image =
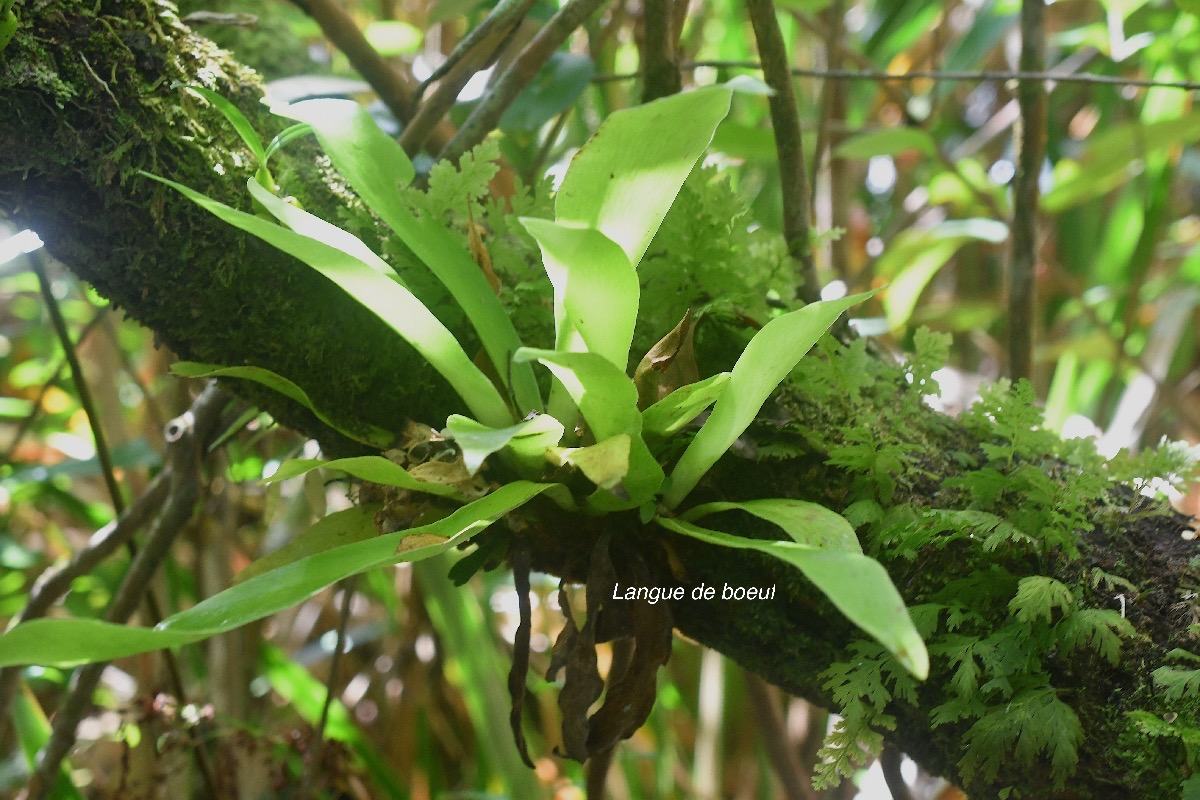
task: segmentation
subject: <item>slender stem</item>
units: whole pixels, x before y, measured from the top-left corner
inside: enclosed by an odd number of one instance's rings
[[[110,449],[94,402],[74,345],[57,299],[54,295],[47,271],[48,256],[40,249],[30,255],[33,270],[38,278],[40,290],[51,318],[52,325],[63,349],[65,357],[70,368],[78,397],[89,423],[102,475],[115,512],[118,516],[124,511],[125,501],[115,476],[115,469]]]
[[[493,86],[491,90],[452,139],[438,155],[438,159],[455,161],[486,137],[496,126],[506,110],[558,48],[606,0],[568,0],[540,30]]]
[[[1039,196],[1039,178],[1044,157],[1047,118],[1045,85],[1039,81],[1025,81],[1018,87],[1021,127],[1017,169],[1013,184],[1012,237],[1008,278],[1008,315],[1009,375],[1014,379],[1031,377],[1036,305],[1037,219]],[[1020,18],[1022,37],[1020,67],[1023,72],[1037,73],[1042,71],[1045,59],[1044,4],[1041,0],[1023,0]]]
[[[352,602],[357,576],[352,576],[340,582],[339,587],[342,594],[342,600],[336,632],[335,647],[330,659],[329,675],[326,684],[326,692],[315,732],[314,740],[306,754],[304,779],[298,797],[303,800],[312,796],[320,763],[325,731],[327,726],[330,710],[335,697],[340,661],[344,649]]]
[[[903,760],[903,753],[891,744],[885,746],[880,758],[881,767],[885,782],[893,800],[913,800],[913,796],[901,772],[901,767]]]
[[[783,231],[788,250],[798,267],[798,297],[808,304],[819,300],[820,288],[812,252],[809,201],[811,195],[804,156],[799,114],[785,45],[772,0],[747,0],[746,5],[758,46],[765,80],[773,91],[769,104],[780,169],[783,206]]]
[[[1065,74],[1054,71],[942,71],[916,70],[899,73],[868,69],[848,70],[815,69],[792,67],[789,71],[793,77],[807,77],[834,80],[861,80],[875,82],[907,82],[926,80],[979,83],[990,81],[1043,82],[1101,85],[1119,87],[1170,88],[1188,91],[1200,91],[1200,82],[1128,78],[1081,73]],[[701,60],[680,63],[680,70],[691,70],[704,67],[757,70],[764,69],[761,62],[744,60]],[[593,76],[592,81],[596,83],[631,80],[641,77],[641,72],[602,74]]]

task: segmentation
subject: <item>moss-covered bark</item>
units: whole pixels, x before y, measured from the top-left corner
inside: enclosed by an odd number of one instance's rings
[[[169,5],[146,0],[26,4],[21,32],[0,57],[0,211],[39,232],[54,254],[183,357],[195,360],[265,366],[294,380],[344,424],[368,423],[398,430],[406,417],[437,424],[458,406],[448,388],[378,321],[313,272],[215,221],[183,198],[137,174],[140,169],[172,178],[233,205],[243,205],[250,158],[217,113],[172,86],[176,82],[204,84],[231,98],[263,128],[274,124],[259,110],[256,77],[179,23]],[[1008,760],[995,780],[977,780],[968,789],[982,799],[1011,784],[1028,797],[1178,797],[1182,755],[1176,743],[1137,736],[1123,712],[1143,707],[1161,712],[1149,675],[1168,648],[1186,645],[1195,607],[1187,604],[1184,566],[1197,553],[1179,538],[1182,520],[1163,514],[1120,529],[1101,525],[1084,556],[1130,580],[1142,591],[1131,612],[1142,638],[1128,644],[1116,668],[1083,658],[1058,660],[1053,686],[1075,709],[1086,729],[1078,767],[1066,788],[1056,788],[1047,769],[1028,769]],[[766,556],[721,550],[640,528],[633,519],[604,523],[642,552],[657,580],[779,586],[779,601],[759,604],[678,602],[672,607],[677,628],[787,689],[820,702],[830,700],[817,675],[830,663],[844,658],[857,634],[801,577]],[[851,478],[817,458],[754,463],[730,456],[711,482],[726,497],[790,496],[844,505]],[[919,689],[919,704],[892,703],[898,727],[889,737],[933,771],[960,780],[964,724],[932,725],[929,710],[945,697],[948,672],[935,664],[934,676]],[[564,575],[586,574],[587,536],[559,536],[563,528],[548,508],[535,537],[534,565]],[[885,563],[911,603],[961,575],[949,549],[937,561]],[[940,454],[975,446],[963,430],[923,411],[905,422],[923,435],[931,454],[927,471],[942,476],[954,466]],[[319,212],[333,201],[311,152],[296,151],[285,164],[310,188],[304,205]],[[339,444],[310,414],[251,387],[237,387],[288,424]],[[1089,561],[1057,564],[1063,581],[1075,581]],[[833,424],[814,416],[810,425]],[[1026,564],[1029,573],[1047,565]]]

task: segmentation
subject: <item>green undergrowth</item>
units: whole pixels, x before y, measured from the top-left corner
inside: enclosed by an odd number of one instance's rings
[[[1200,728],[1200,657],[1180,648],[1164,655],[1123,612],[1126,603],[1153,587],[1134,585],[1119,572],[1100,568],[1094,531],[1127,531],[1139,521],[1169,511],[1162,495],[1148,496],[1149,487],[1183,483],[1193,473],[1192,454],[1182,445],[1166,443],[1137,455],[1100,456],[1090,440],[1063,440],[1045,427],[1030,383],[997,381],[957,422],[926,409],[924,397],[936,390],[932,375],[946,360],[950,337],[921,329],[914,338],[914,354],[899,365],[871,354],[864,339],[842,344],[827,336],[814,355],[800,364],[779,422],[758,427],[757,458],[820,459],[853,475],[841,512],[856,527],[866,551],[890,567],[933,658],[932,693],[912,681],[885,651],[865,639],[850,646],[852,659],[833,664],[820,676],[842,719],[822,748],[816,783],[828,787],[868,763],[906,708],[918,707],[936,729],[960,739],[966,747],[957,767],[965,785],[986,786],[999,797],[1021,797],[1013,785],[1031,774],[1044,775],[1061,788],[1074,775],[1086,728],[1078,711],[1105,690],[1105,675],[1125,658],[1151,659],[1142,696],[1098,698],[1120,720],[1109,728],[1127,731],[1128,742],[1157,738],[1175,772],[1146,777],[1155,785],[1195,790]]]

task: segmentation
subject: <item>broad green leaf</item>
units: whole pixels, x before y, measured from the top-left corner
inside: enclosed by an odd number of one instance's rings
[[[398,189],[412,181],[413,167],[396,141],[382,131],[364,110],[351,101],[318,99],[274,109],[277,114],[311,124],[326,154],[358,195],[381,218],[446,287],[473,325],[498,374],[508,380],[510,355],[522,345],[515,328],[480,267],[473,261],[462,240],[437,219],[417,218],[402,202]],[[541,398],[530,365],[518,365],[511,368],[511,388],[521,413],[543,410]],[[488,424],[501,425],[513,421],[493,419],[475,412],[475,416]]]
[[[537,360],[548,368],[565,389],[585,419],[594,438],[601,442],[619,434],[628,434],[631,439],[629,474],[612,500],[598,497],[591,501],[594,509],[601,510],[636,507],[652,497],[662,487],[663,471],[642,438],[642,419],[637,407],[637,391],[629,377],[605,358],[595,353],[567,353],[523,347],[514,356],[514,360]]]
[[[917,128],[901,127],[871,131],[853,136],[840,144],[835,150],[835,155],[843,158],[865,160],[878,156],[894,156],[909,150],[916,150],[924,155],[932,157],[937,154],[937,145],[927,131]]]
[[[259,558],[234,576],[234,582],[239,583],[305,557],[327,551],[339,546],[366,540],[379,535],[374,520],[374,513],[378,507],[356,506],[325,516],[281,547]]]
[[[643,427],[646,434],[665,436],[675,433],[698,416],[702,411],[718,400],[728,385],[731,373],[722,372],[700,381],[681,387],[643,411]]]
[[[164,621],[153,629],[83,619],[43,618],[22,623],[0,636],[0,666],[23,664],[70,666],[183,645],[223,633],[296,604],[339,580],[377,567],[424,559],[462,544],[503,516],[541,493],[560,485],[520,481],[511,483],[431,524],[342,546],[304,558],[241,582]]]
[[[866,293],[835,300],[817,302],[771,320],[752,339],[736,363],[725,389],[717,401],[712,413],[690,444],[671,474],[664,502],[668,508],[675,508],[751,423],[767,398],[844,310],[870,296]]]
[[[788,498],[773,498],[738,502],[713,502],[689,509],[681,518],[687,521],[694,521],[704,516],[722,511],[737,510],[744,511],[778,526],[794,541],[800,544],[826,549],[862,553],[861,545],[853,528],[843,516],[820,504]]]
[[[420,50],[423,40],[422,30],[409,23],[395,20],[374,20],[367,25],[363,32],[363,36],[380,55],[390,57],[413,54]]]
[[[612,113],[573,158],[556,197],[556,222],[598,230],[621,246],[631,264],[636,268],[685,180],[709,144],[718,124],[728,113],[733,89],[723,86],[709,86]]]
[[[511,449],[523,464],[532,469],[543,466],[545,462],[543,457],[547,449],[557,445],[563,436],[564,429],[561,423],[549,415],[541,414],[519,424],[499,429],[488,427],[462,415],[450,415],[444,434],[452,437],[461,449],[465,466],[469,474],[474,475],[488,456],[507,447]]]
[[[593,483],[602,489],[611,490],[618,486],[629,472],[630,464],[631,439],[628,434],[620,434],[591,446],[576,448],[552,448],[547,455],[558,466],[569,464],[577,468]]]
[[[297,233],[337,249],[404,285],[403,281],[388,264],[356,236],[283,200],[263,187],[255,180],[251,179],[246,184],[252,196],[279,221]]]
[[[350,438],[373,446],[386,447],[395,436],[384,429],[373,427],[357,432],[342,427],[316,407],[304,391],[293,382],[267,369],[251,366],[229,367],[193,362],[181,361],[173,364],[170,369],[173,374],[187,378],[229,377],[250,380],[265,386],[293,400],[309,410],[322,422]]]
[[[203,86],[188,84],[181,84],[182,88],[204,99],[224,115],[255,157],[259,166],[265,165],[267,158],[266,152],[256,131],[241,111],[230,101],[220,94]]]
[[[178,183],[142,173],[173,188],[222,220],[257,237],[307,264],[336,284],[383,321],[409,343],[447,380],[476,416],[489,424],[502,425],[511,422],[511,414],[496,388],[475,365],[445,326],[406,288],[343,251],[213,200]]]
[[[441,496],[465,502],[467,498],[458,490],[448,484],[423,480],[414,477],[399,465],[382,456],[359,456],[326,461],[315,459],[294,459],[286,461],[270,476],[264,480],[267,484],[302,475],[318,468],[336,470],[373,483]]]
[[[568,350],[570,330],[577,331],[588,351],[602,356],[623,372],[626,368],[639,306],[640,286],[637,274],[618,245],[596,229],[572,227],[541,219],[521,218],[521,223],[539,244],[545,269],[554,289],[556,350]]]
[[[910,617],[902,599],[884,568],[876,561],[858,552],[824,549],[793,542],[774,542],[745,538],[704,528],[682,520],[656,517],[658,523],[669,530],[715,545],[763,552],[795,566],[852,622],[881,643],[916,677],[923,679],[928,676],[929,663],[927,650]]]

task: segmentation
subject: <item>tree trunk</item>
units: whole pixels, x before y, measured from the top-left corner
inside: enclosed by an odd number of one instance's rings
[[[261,131],[279,126],[259,105],[260,88],[254,75],[180,23],[169,5],[148,0],[61,1],[25,5],[19,34],[0,56],[0,209],[13,220],[40,233],[51,253],[184,358],[227,365],[250,364],[269,368],[303,386],[319,408],[336,409],[340,426],[375,425],[398,431],[406,418],[438,425],[461,406],[446,384],[378,320],[312,270],[222,224],[178,194],[138,174],[140,170],[171,178],[233,206],[247,207],[248,154],[217,112],[172,85],[204,84],[234,101]],[[965,775],[960,762],[969,749],[967,720],[935,726],[931,711],[950,696],[951,659],[935,653],[933,673],[910,700],[891,699],[885,709],[897,722],[885,736],[929,770],[964,785],[973,797],[991,798],[1008,785],[1027,798],[1177,797],[1187,769],[1179,740],[1141,735],[1125,713],[1140,708],[1162,716],[1195,712],[1195,697],[1170,707],[1150,677],[1172,647],[1196,647],[1187,627],[1196,619],[1195,574],[1185,571],[1197,548],[1179,536],[1186,520],[1169,512],[1135,518],[1118,528],[1097,510],[1096,528],[1083,536],[1082,559],[1011,559],[1003,565],[1016,576],[1047,574],[1073,586],[1095,565],[1118,573],[1138,588],[1129,615],[1140,636],[1124,642],[1117,666],[1094,655],[1063,655],[1046,664],[1057,696],[1071,706],[1084,728],[1078,764],[1065,786],[1053,779],[1049,762],[1035,767],[1005,753],[994,775]],[[784,689],[827,706],[835,705],[820,673],[833,662],[857,659],[849,644],[862,638],[797,572],[763,555],[716,548],[637,526],[636,518],[600,523],[639,552],[657,581],[778,587],[777,600],[765,603],[677,601],[671,609],[679,632],[719,651]],[[855,476],[826,464],[822,452],[773,461],[752,461],[729,454],[707,482],[706,492],[730,499],[789,495],[843,509]],[[942,479],[958,471],[947,453],[980,451],[965,429],[929,410],[904,421],[928,444],[927,480],[914,480],[903,500],[930,504]],[[910,604],[920,604],[969,571],[948,548],[922,562],[879,556]],[[533,556],[534,568],[574,577],[585,574],[589,540],[565,537],[547,510]],[[339,200],[327,190],[337,179],[321,171],[312,152],[295,147],[280,165],[307,208],[327,218]],[[283,422],[321,439],[332,453],[356,447],[280,396],[240,383],[233,387]],[[823,411],[799,401],[784,404],[808,426],[834,425]]]

